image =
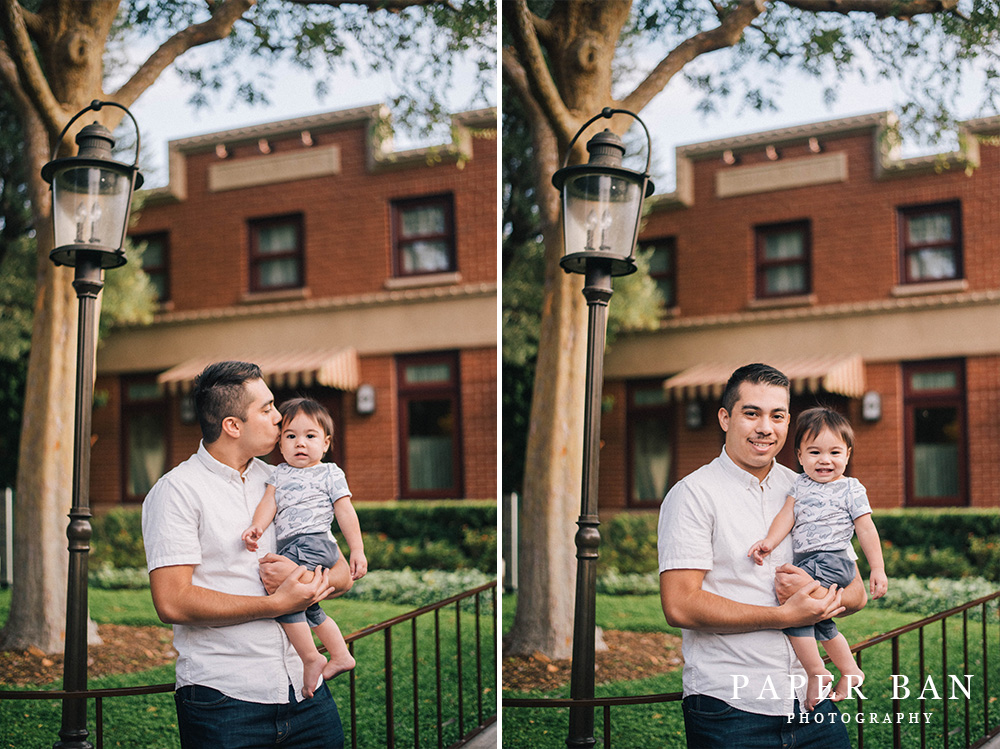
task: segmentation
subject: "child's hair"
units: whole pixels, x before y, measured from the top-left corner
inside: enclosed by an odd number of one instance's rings
[[[807,438],[819,435],[824,428],[830,429],[833,433],[842,439],[849,450],[853,450],[854,442],[854,431],[846,417],[831,408],[820,406],[803,411],[797,418],[794,445],[796,452],[800,447],[802,442]]]
[[[332,418],[328,410],[314,399],[299,397],[284,402],[277,408],[282,417],[282,429],[301,412],[316,421],[323,429],[326,435],[333,440],[334,434],[334,427]]]

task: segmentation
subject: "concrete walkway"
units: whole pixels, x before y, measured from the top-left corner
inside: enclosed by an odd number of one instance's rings
[[[499,746],[498,741],[498,731],[497,722],[494,722],[466,743],[462,745],[462,749],[495,749]]]

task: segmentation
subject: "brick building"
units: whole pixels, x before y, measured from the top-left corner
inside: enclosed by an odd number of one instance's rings
[[[677,150],[677,190],[654,199],[640,236],[640,244],[653,249],[652,272],[667,300],[659,330],[618,338],[609,349],[605,369],[600,490],[602,508],[656,508],[670,485],[720,453],[722,438],[717,415],[723,384],[736,366],[760,360],[781,368],[793,381],[792,414],[821,402],[846,412],[858,433],[850,472],[866,484],[874,507],[998,506],[1000,489],[1000,116],[964,123],[959,152],[903,160],[892,145],[892,114],[875,114],[684,146]],[[797,468],[790,440],[780,460]]]
[[[484,110],[454,116],[451,144],[405,151],[392,148],[384,107],[372,106],[230,130],[170,142],[168,186],[140,193],[131,239],[146,245],[142,263],[160,294],[160,307],[151,325],[116,330],[98,351],[91,500],[95,508],[140,501],[158,476],[196,451],[200,436],[190,400],[191,379],[210,361],[238,358],[259,363],[278,401],[299,393],[317,398],[329,407],[335,420],[334,459],[344,467],[357,500],[496,497],[496,111]]]

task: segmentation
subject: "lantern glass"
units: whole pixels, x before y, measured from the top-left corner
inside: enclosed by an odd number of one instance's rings
[[[81,250],[91,246],[95,249],[118,251],[122,246],[127,214],[130,202],[131,172],[103,166],[76,164],[57,171],[52,179],[55,244],[56,248],[72,245]]]
[[[633,179],[617,174],[585,172],[568,177],[563,188],[565,255],[577,253],[604,253],[613,258],[632,258],[642,199],[642,174]]]

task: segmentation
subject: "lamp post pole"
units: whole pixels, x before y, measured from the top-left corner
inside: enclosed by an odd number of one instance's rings
[[[63,682],[65,691],[83,691],[87,689],[88,633],[88,566],[91,534],[89,499],[92,409],[95,368],[97,325],[97,299],[103,287],[100,257],[80,251],[77,256],[73,286],[77,293],[79,310],[76,360],[77,366],[75,389],[75,424],[72,504],[67,532],[69,553],[66,632]],[[87,700],[80,697],[64,699],[60,740],[54,746],[59,749],[91,749],[86,724]]]
[[[575,537],[577,569],[570,692],[571,700],[586,700],[594,697],[596,624],[596,568],[600,543],[598,499],[601,404],[608,304],[613,292],[611,278],[635,272],[634,253],[643,198],[654,190],[649,177],[649,152],[644,173],[623,168],[624,142],[607,129],[591,138],[587,145],[589,163],[563,167],[553,175],[553,184],[561,191],[563,200],[563,229],[565,252],[560,262],[565,271],[585,274],[583,293],[588,307],[581,512]],[[567,748],[595,747],[593,706],[571,705]],[[650,138],[642,120],[627,110],[606,108],[582,126],[567,148],[567,161],[577,139],[596,120],[626,113],[640,123]]]
[[[71,693],[87,690],[88,644],[88,563],[92,531],[89,501],[92,414],[98,322],[98,298],[104,286],[103,271],[126,263],[123,247],[132,193],[143,181],[137,167],[140,143],[137,124],[128,109],[118,103],[94,101],[69,121],[55,142],[57,149],[72,124],[84,114],[110,105],[124,110],[136,126],[136,163],[129,165],[111,159],[114,138],[108,130],[96,122],[82,129],[75,139],[79,147],[77,156],[51,160],[42,169],[42,177],[52,185],[55,246],[49,257],[55,264],[75,267],[73,284],[78,300],[72,500],[67,533],[69,551],[63,689]],[[88,739],[86,697],[76,696],[63,699],[62,723],[54,749],[94,749]]]
[[[596,573],[600,540],[598,510],[598,486],[602,387],[608,304],[613,292],[610,261],[592,258],[587,261],[583,293],[588,307],[587,358],[584,411],[584,433],[581,514],[577,522],[578,530],[575,537],[577,564],[577,572],[570,693],[571,699],[588,699],[594,696],[596,631]],[[595,745],[593,707],[573,706],[570,710],[568,747],[591,747]]]

